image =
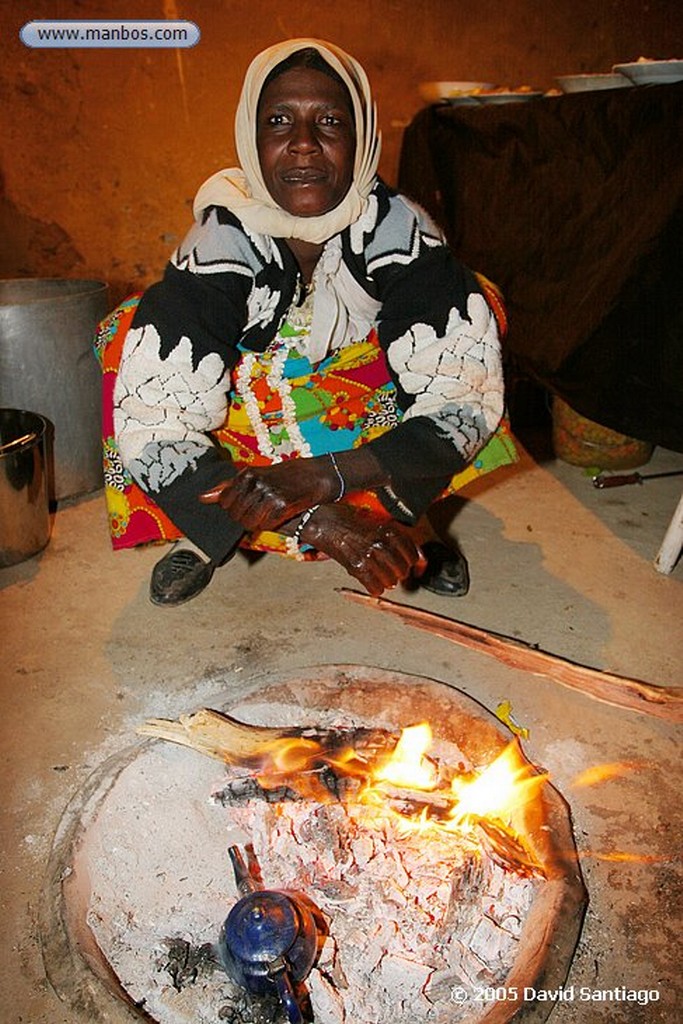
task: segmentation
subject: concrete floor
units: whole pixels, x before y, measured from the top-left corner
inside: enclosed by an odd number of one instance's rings
[[[84,1024],[94,1019],[58,998],[47,980],[38,924],[45,901],[45,874],[55,832],[66,809],[105,761],[135,743],[135,726],[150,716],[170,717],[255,688],[261,676],[318,664],[364,664],[426,676],[463,690],[490,709],[509,698],[517,720],[529,729],[526,754],[545,769],[571,806],[590,904],[569,980],[576,993],[553,1010],[552,1024],[653,1024],[678,1021],[683,1000],[679,965],[681,906],[680,728],[658,719],[610,707],[540,677],[528,675],[342,598],[335,588],[354,584],[333,562],[302,566],[271,556],[251,565],[239,557],[196,600],[178,609],[158,610],[147,601],[148,577],[160,551],[149,549],[114,554],[109,547],[103,498],[99,493],[59,507],[50,544],[42,554],[0,572],[3,766],[2,849],[2,948],[0,1019],[4,1024]],[[451,523],[469,558],[473,588],[465,599],[445,600],[424,592],[392,592],[392,598],[523,640],[575,661],[666,686],[681,686],[683,672],[683,561],[666,577],[651,565],[680,494],[681,477],[606,491],[595,490],[583,470],[559,462],[538,460],[525,453],[519,466],[500,472],[471,491]],[[572,785],[577,775],[592,765],[628,761],[626,773],[587,789]],[[683,455],[658,449],[644,473],[683,468]],[[650,990],[649,1005],[624,1000],[623,991]],[[115,1009],[105,1018],[115,1024],[130,1018]],[[591,993],[591,1002],[580,998],[579,985]]]

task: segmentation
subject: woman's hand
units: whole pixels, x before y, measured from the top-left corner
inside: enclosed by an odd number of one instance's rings
[[[352,506],[335,504],[320,507],[302,530],[301,539],[335,560],[364,586],[370,595],[377,597],[409,576],[413,569],[419,576],[428,564],[422,551],[405,530],[392,521],[383,521]]]
[[[200,495],[200,500],[206,503],[216,503],[249,532],[275,529],[283,523],[296,517],[308,507],[334,501],[339,493],[339,479],[329,456],[289,460],[269,466],[244,468],[233,478]]]
[[[248,531],[272,530],[301,514],[308,507],[336,502],[344,493],[375,488],[389,482],[388,476],[382,469],[372,452],[363,446],[358,449],[340,452],[333,457],[324,455],[308,458],[296,458],[268,466],[244,468],[234,477],[199,496],[204,503],[216,503]]]

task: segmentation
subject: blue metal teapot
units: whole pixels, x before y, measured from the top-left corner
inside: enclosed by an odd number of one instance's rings
[[[291,1024],[303,1024],[303,1018],[294,989],[309,973],[317,956],[318,932],[313,914],[299,896],[289,891],[264,889],[249,870],[238,848],[234,845],[229,852],[241,898],[231,910],[222,927],[219,939],[219,950],[225,970],[236,983],[254,995],[277,994]]]

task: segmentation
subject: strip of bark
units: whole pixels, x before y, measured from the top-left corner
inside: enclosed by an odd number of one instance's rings
[[[345,588],[339,588],[340,594],[358,603],[396,615],[408,624],[442,637],[462,646],[486,654],[511,667],[542,676],[612,706],[653,716],[677,724],[683,724],[683,692],[588,667],[559,657],[521,641],[422,610]]]

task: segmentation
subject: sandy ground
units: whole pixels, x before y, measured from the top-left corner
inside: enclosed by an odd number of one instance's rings
[[[169,717],[258,689],[260,678],[319,664],[367,665],[424,676],[460,689],[490,709],[509,699],[516,719],[529,730],[526,755],[549,771],[555,786],[569,802],[590,905],[565,992],[552,1014],[552,1024],[654,1024],[678,1021],[682,999],[678,944],[681,915],[680,815],[680,727],[658,718],[617,709],[412,628],[389,616],[346,600],[336,588],[353,584],[334,563],[302,565],[269,556],[252,565],[236,558],[197,599],[178,609],[156,609],[147,599],[149,573],[160,552],[154,549],[113,554],[109,545],[104,504],[99,493],[59,507],[49,545],[42,554],[0,572],[1,669],[3,774],[1,887],[3,1024],[86,1024],[96,1018],[67,997],[60,1000],[47,979],[59,965],[43,962],[40,927],[49,897],[45,881],[56,835],[68,807],[73,816],[92,777],[136,742],[135,727],[148,716]],[[668,577],[657,573],[652,564],[680,494],[680,477],[606,491],[595,490],[583,470],[555,461],[537,461],[525,454],[520,464],[479,485],[447,515],[470,560],[472,588],[466,599],[442,599],[425,592],[393,592],[391,598],[520,639],[577,662],[670,687],[680,687],[683,674],[683,562]],[[602,784],[581,788],[574,781],[586,768],[604,763],[627,765]],[[658,449],[644,473],[683,468],[683,455]],[[116,1024],[132,1019],[121,1003],[101,1018]]]

